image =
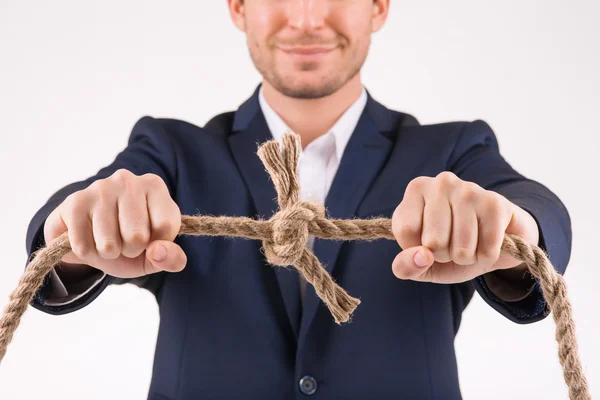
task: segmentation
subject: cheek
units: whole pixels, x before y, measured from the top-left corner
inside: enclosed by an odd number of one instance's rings
[[[371,31],[371,19],[365,17],[372,10],[355,7],[334,10],[330,15],[330,26],[341,36],[345,39],[347,45],[352,49],[352,53],[357,52],[362,52],[367,48],[370,41]]]
[[[372,10],[368,8],[366,9],[360,8],[362,9],[348,9],[344,10],[343,19],[344,17],[344,23],[350,31],[364,34],[366,32],[370,31],[371,20],[368,16]]]
[[[267,7],[257,7],[254,11],[252,17],[253,23],[257,26],[261,27],[263,31],[264,30],[268,30],[269,26],[273,25],[277,14],[271,8]]]
[[[252,36],[252,42],[261,46],[258,47],[270,47],[272,44],[272,38],[285,24],[285,17],[280,7],[276,7],[263,5],[259,2],[256,6],[247,9],[246,14],[246,34]]]

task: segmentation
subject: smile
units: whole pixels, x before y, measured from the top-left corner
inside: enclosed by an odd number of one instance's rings
[[[333,54],[337,47],[338,46],[326,46],[328,47],[321,46],[301,47],[298,46],[294,47],[278,47],[285,55],[295,62],[306,63],[313,63],[320,62],[325,59],[330,55]]]
[[[320,47],[279,47],[282,51],[289,54],[300,55],[315,55],[328,53],[335,50],[336,46]]]

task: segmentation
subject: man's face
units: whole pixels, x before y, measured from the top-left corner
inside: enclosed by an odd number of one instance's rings
[[[317,98],[327,96],[339,89],[359,72],[366,58],[370,43],[371,33],[379,29],[387,16],[388,0],[229,0],[230,10],[236,25],[246,33],[248,47],[254,64],[263,77],[267,81],[277,90],[285,95],[296,98]]]

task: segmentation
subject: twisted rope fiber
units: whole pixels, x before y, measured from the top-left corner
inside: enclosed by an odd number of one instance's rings
[[[301,147],[299,135],[287,133],[283,138],[283,150],[274,139],[265,143],[258,149],[258,155],[265,166],[275,186],[280,210],[268,220],[258,220],[245,217],[183,216],[179,235],[208,236],[226,236],[260,240],[267,260],[270,264],[285,267],[293,265],[315,289],[316,293],[328,307],[337,324],[347,322],[360,301],[350,295],[335,282],[316,257],[306,246],[309,234],[323,239],[354,240],[393,239],[391,220],[386,218],[358,219],[326,219],[324,204],[313,201],[304,201],[299,199],[300,188],[296,172]],[[527,264],[530,272],[539,280],[543,294],[552,312],[556,327],[555,337],[559,348],[558,354],[571,400],[584,400],[591,399],[579,357],[572,312],[565,281],[555,270],[544,251],[538,247],[530,245],[517,235],[505,234],[501,249]],[[0,362],[3,358],[22,316],[46,277],[51,271],[71,249],[67,231],[43,248],[36,251],[33,258],[13,292],[0,320]]]

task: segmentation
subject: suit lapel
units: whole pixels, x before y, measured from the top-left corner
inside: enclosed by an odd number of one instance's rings
[[[368,111],[377,106],[369,95],[368,103],[346,147],[339,166],[325,201],[328,218],[353,218],[362,200],[366,195],[371,185],[384,165],[394,142],[379,131]],[[333,273],[343,242],[316,238],[313,251],[329,273]],[[304,337],[310,326],[316,311],[322,302],[316,295],[312,285],[308,285],[303,305],[300,338]]]
[[[259,217],[263,219],[269,219],[278,209],[276,190],[264,166],[256,153],[258,146],[273,138],[259,105],[257,89],[253,96],[238,109],[234,118],[233,131],[228,138],[229,145],[234,159],[245,181]],[[294,268],[271,267],[265,260],[265,268],[273,268],[291,327],[296,337],[298,336],[300,320],[300,294],[298,274]]]

